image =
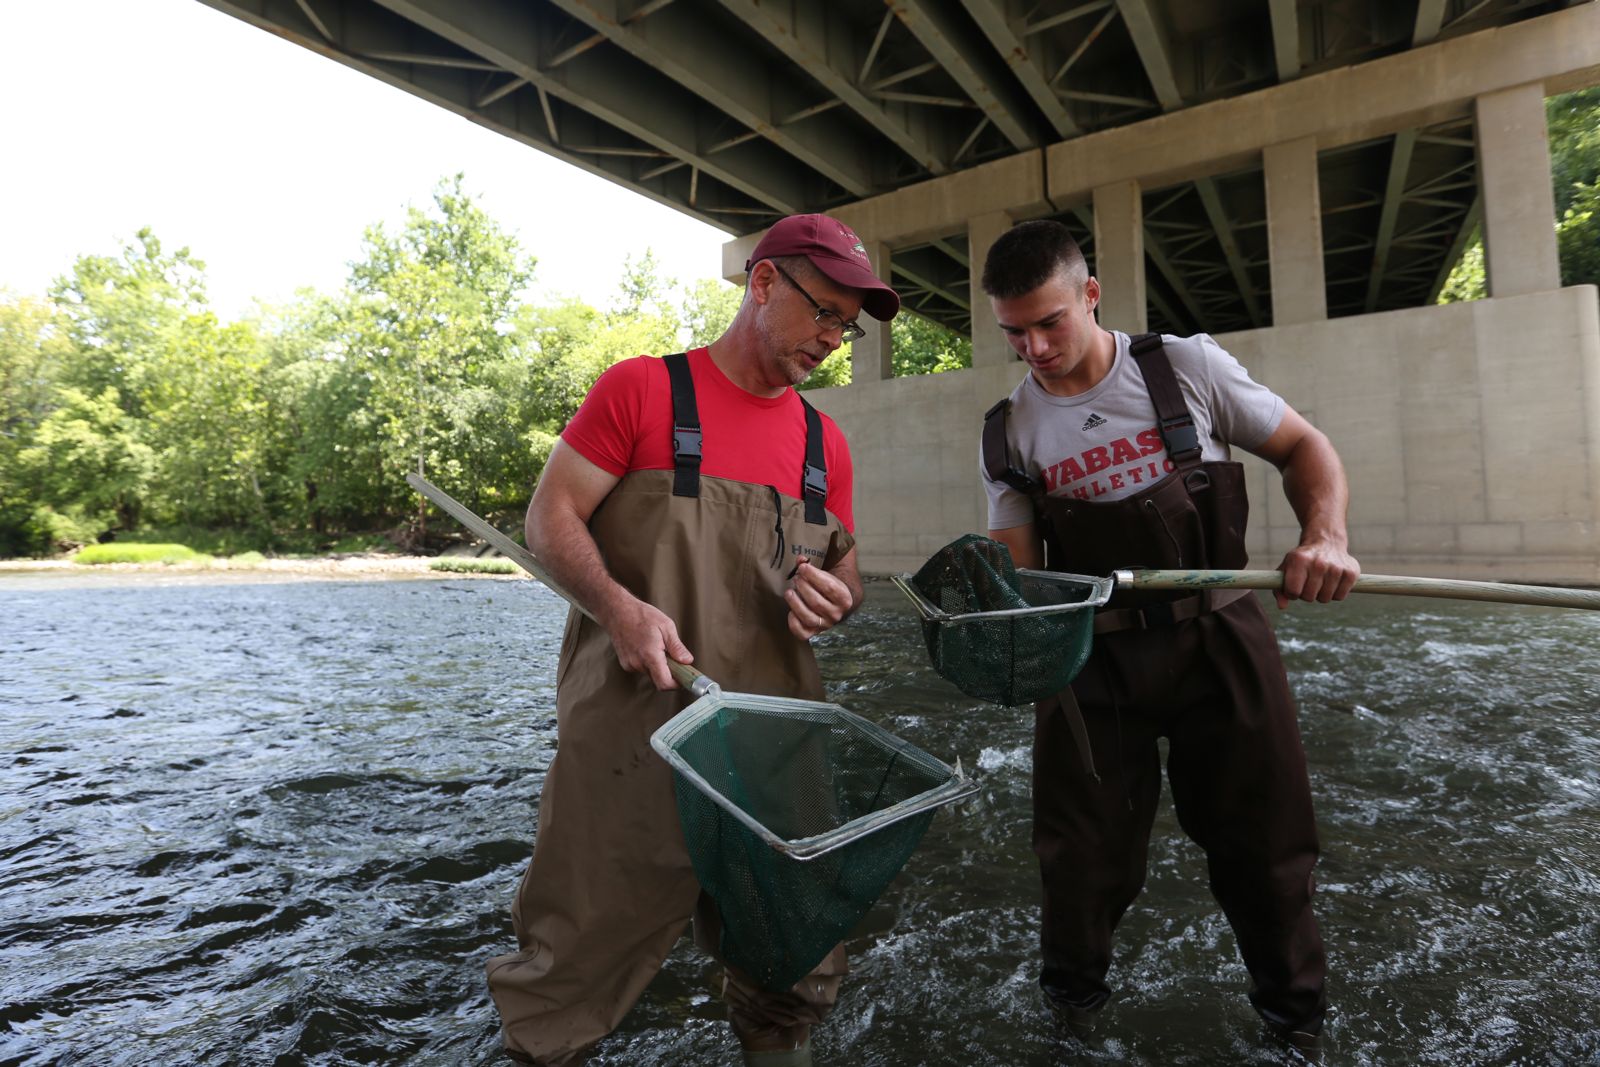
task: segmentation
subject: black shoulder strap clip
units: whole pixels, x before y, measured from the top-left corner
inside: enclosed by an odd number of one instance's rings
[[[981,442],[982,455],[985,471],[990,480],[1003,483],[1014,489],[1032,496],[1042,491],[1042,484],[1012,464],[1006,430],[1007,417],[1011,402],[1009,397],[999,401],[985,413]]]
[[[670,380],[673,415],[674,496],[698,498],[700,468],[703,456],[701,424],[699,420],[692,377],[687,357],[683,352],[664,357]]]
[[[1137,360],[1158,418],[1158,428],[1169,457],[1179,468],[1193,467],[1200,462],[1201,448],[1197,427],[1184,400],[1160,333],[1146,333],[1130,337],[1130,354]]]

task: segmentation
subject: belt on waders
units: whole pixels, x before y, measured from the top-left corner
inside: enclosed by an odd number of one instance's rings
[[[1250,594],[1250,590],[1234,589],[1225,590],[1217,589],[1174,600],[1154,603],[1137,608],[1103,609],[1096,612],[1093,627],[1094,634],[1104,634],[1130,630],[1150,630],[1193,619],[1218,610]]]

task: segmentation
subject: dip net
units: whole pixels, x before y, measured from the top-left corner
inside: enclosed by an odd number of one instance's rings
[[[1112,579],[1015,568],[1005,544],[969,533],[936,552],[914,576],[892,579],[917,607],[930,660],[936,671],[970,697],[1007,706],[1031,703],[1052,696],[1068,686],[1086,661],[1092,642],[1094,609],[1106,603],[1112,592]]]
[[[716,904],[723,927],[718,955],[771,991],[786,990],[812,970],[868,911],[912,854],[938,807],[971,794],[977,786],[962,773],[859,716],[827,703],[713,692],[655,731],[651,744],[673,768],[680,820],[697,879]]]

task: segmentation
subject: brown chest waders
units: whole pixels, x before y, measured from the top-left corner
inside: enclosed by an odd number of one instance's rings
[[[525,1062],[567,1065],[616,1027],[638,999],[692,918],[698,945],[714,953],[719,928],[715,908],[701,892],[683,842],[669,767],[650,749],[650,734],[687,703],[683,691],[658,692],[647,676],[622,671],[605,630],[575,611],[569,613],[557,675],[558,751],[544,779],[534,854],[511,909],[520,950],[489,960],[488,975],[509,1055]],[[820,421],[809,408],[804,498],[784,496],[772,487],[699,476],[701,431],[685,360],[667,357],[673,379],[676,470],[630,471],[595,511],[589,526],[613,579],[673,619],[698,668],[731,690],[821,700],[825,694],[811,647],[788,632],[784,591],[801,553],[827,569],[851,549],[854,539],[824,506],[827,490]],[[746,1049],[790,1048],[831,1011],[846,964],[838,949],[787,993],[770,994],[730,969],[722,986],[736,1034]]]
[[[1275,1028],[1316,1031],[1325,1011],[1323,943],[1311,906],[1318,842],[1297,716],[1275,639],[1259,601],[1239,590],[1195,594],[1120,591],[1097,613],[1093,653],[1071,688],[1036,705],[1033,842],[1044,884],[1041,987],[1056,1001],[1093,1009],[1105,1001],[1114,927],[1145,884],[1149,839],[1160,792],[1159,737],[1169,741],[1168,773],[1180,826],[1206,853],[1212,890],[1234,931],[1253,984],[1250,1001]],[[1199,437],[1158,334],[1132,338],[1130,349],[1144,376],[1173,469],[1163,479],[1131,496],[1109,502],[1047,496],[1041,483],[1011,464],[1005,436],[1006,401],[986,415],[983,452],[989,476],[1031,495],[1051,569],[1101,575],[1126,567],[1243,568],[1248,504],[1239,463],[1202,461]]]

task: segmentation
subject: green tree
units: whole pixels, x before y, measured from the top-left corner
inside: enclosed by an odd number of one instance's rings
[[[1474,236],[1465,249],[1461,258],[1452,269],[1437,299],[1437,303],[1444,304],[1482,299],[1487,295],[1486,275],[1483,244],[1480,236]]]
[[[269,422],[274,439],[269,451],[275,458],[275,513],[283,524],[323,535],[348,529],[369,528],[384,516],[386,493],[376,420],[368,402],[373,381],[360,361],[352,358],[340,340],[344,300],[309,294],[264,326],[263,335],[270,353],[268,394],[273,408]]]
[[[38,429],[53,408],[58,371],[70,351],[61,320],[50,303],[24,297],[0,301],[0,556],[48,554],[56,541],[71,539],[72,529],[25,484],[20,454],[33,444]]]
[[[662,276],[660,264],[651,248],[647,248],[637,262],[631,255],[625,256],[623,269],[618,288],[619,299],[613,313],[625,317],[644,315],[669,318],[668,294],[676,285],[676,280]]]
[[[1563,285],[1600,284],[1600,86],[1550,98],[1545,103],[1550,142],[1559,258]]]
[[[549,435],[560,432],[601,374],[614,363],[640,355],[661,355],[681,350],[679,319],[670,311],[670,295],[656,283],[632,290],[639,305],[632,311],[617,308],[604,313],[572,297],[552,306],[526,308],[520,313],[517,334],[528,371],[525,388],[530,423]],[[629,288],[626,278],[621,288]]]
[[[852,383],[852,345],[846,344],[828,356],[807,379],[796,388],[800,391],[807,391],[816,389],[845,386]]]
[[[268,532],[273,522],[268,498],[273,440],[267,352],[252,323],[223,324],[208,312],[188,317],[170,336],[170,346],[159,363],[160,375],[148,385],[142,435],[156,457],[148,486],[149,506],[158,522],[195,526],[245,528]]]
[[[1563,285],[1600,284],[1600,183],[1575,185],[1573,195],[1557,227],[1558,250]]]
[[[388,514],[397,514],[412,495],[402,479],[407,471],[430,474],[478,504],[496,488],[483,480],[494,464],[489,452],[500,445],[498,404],[482,392],[495,364],[515,356],[513,332],[518,295],[532,277],[533,260],[520,252],[516,242],[462,188],[461,174],[438,184],[430,212],[412,207],[400,232],[390,235],[381,224],[367,229],[362,258],[354,266],[341,331],[344,350],[372,380],[366,403],[375,420]],[[420,532],[425,512],[419,502],[416,523]]]
[[[970,367],[972,363],[972,348],[970,340],[931,320],[909,311],[904,311],[892,320],[891,331],[893,340],[892,365],[894,377],[942,372]]]
[[[596,309],[574,298],[567,298],[552,306],[529,306],[520,310],[516,334],[524,361],[529,370],[524,386],[526,397],[525,407],[530,423],[559,431],[576,411],[588,390],[610,363],[586,344],[592,335],[603,327],[603,317]]]
[[[692,348],[706,346],[721,336],[732,322],[743,300],[745,289],[716,279],[702,279],[687,289],[681,307],[681,321],[688,334],[687,347]]]
[[[55,362],[53,389],[28,445],[16,451],[14,462],[19,484],[26,485],[31,504],[63,519],[57,527],[79,540],[111,528],[128,529],[151,514],[149,493],[162,482],[154,420],[170,405],[181,380],[205,379],[205,374],[184,376],[177,373],[173,357],[190,347],[189,332],[195,322],[216,325],[205,309],[203,265],[184,249],[168,254],[152,231],[145,227],[115,255],[83,255],[51,289],[65,342]],[[180,436],[172,452],[193,455],[201,446]]]
[[[173,337],[189,316],[201,314],[206,307],[202,264],[185,249],[166,254],[158,237],[146,226],[114,256],[83,255],[74,264],[70,274],[54,283],[51,296],[66,320],[74,354],[62,369],[61,382],[93,397],[113,388],[126,412],[137,419],[147,414],[148,393],[159,384],[162,361],[173,343]]]
[[[62,362],[71,353],[60,320],[50,304],[34,299],[23,297],[0,302],[0,455],[4,455],[6,442],[26,441],[48,412]]]
[[[133,529],[139,524],[146,489],[155,465],[153,451],[141,438],[137,421],[127,414],[116,389],[108,388],[96,396],[67,386],[59,391],[56,405],[38,426],[31,442],[17,453],[15,468],[19,483],[34,501],[40,501],[68,519],[78,539],[86,539],[89,531],[112,528]]]
[[[1600,178],[1600,87],[1596,87],[1546,99],[1546,113],[1551,155],[1551,167],[1557,219],[1564,217],[1569,209],[1580,206],[1584,198],[1583,187],[1590,187],[1589,197],[1593,196],[1592,188]]]
[[[917,374],[937,373],[971,366],[971,341],[943,326],[908,311],[903,311],[891,321],[892,369],[895,377]],[[851,345],[846,345],[830,356],[799,388],[806,390],[848,385],[852,382]]]

